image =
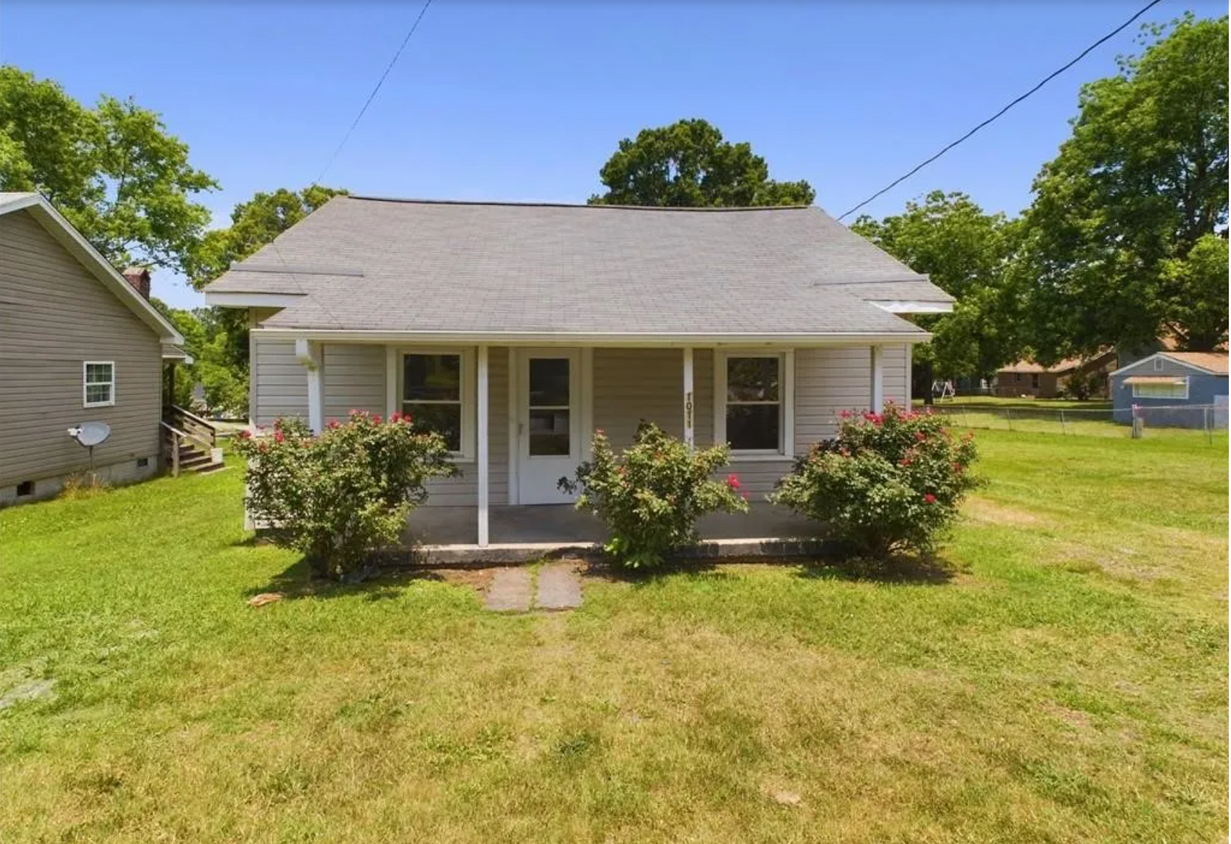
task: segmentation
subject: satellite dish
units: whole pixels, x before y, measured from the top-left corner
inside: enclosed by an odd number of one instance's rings
[[[81,445],[89,450],[91,468],[93,472],[93,448],[102,443],[108,438],[111,430],[107,423],[99,421],[83,423],[76,427],[68,429],[68,434],[72,437]]]
[[[90,447],[101,444],[110,436],[110,426],[104,422],[87,422],[75,428],[69,429],[69,433],[83,446]]]

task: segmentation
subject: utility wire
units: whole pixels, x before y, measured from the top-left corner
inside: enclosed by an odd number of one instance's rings
[[[418,15],[405,36],[398,49],[388,64],[349,128],[317,178],[312,182],[313,186],[318,185],[331,167],[356,128],[411,39],[431,4],[433,0],[426,0]]]
[[[909,171],[838,217],[839,222],[890,190],[971,137],[1039,90],[1052,80],[1076,64],[1088,54],[1126,28],[1162,0],[1152,0],[1127,20],[1088,47],[1070,61],[1046,77],[1032,88],[1009,103],[989,118],[980,123],[968,132],[913,168]]]

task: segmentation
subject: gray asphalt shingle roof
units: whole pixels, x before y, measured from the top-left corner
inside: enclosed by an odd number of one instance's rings
[[[265,327],[395,331],[467,332],[751,334],[920,333],[914,325],[863,300],[888,298],[950,303],[952,297],[816,208],[736,209],[667,209],[521,204],[429,202],[337,197],[208,286],[207,292],[302,294],[302,298],[264,322]]]

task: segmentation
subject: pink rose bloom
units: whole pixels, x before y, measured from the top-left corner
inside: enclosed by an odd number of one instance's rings
[[[738,490],[740,487],[740,482],[738,478],[735,474],[730,474],[727,479],[726,482],[729,488],[733,490]]]

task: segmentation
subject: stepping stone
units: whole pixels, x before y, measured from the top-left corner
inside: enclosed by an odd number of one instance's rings
[[[528,569],[520,567],[500,568],[494,576],[484,602],[484,608],[490,611],[501,612],[525,612],[529,610],[532,594],[531,573]]]
[[[536,608],[547,610],[557,610],[574,609],[580,606],[582,601],[581,582],[572,565],[556,565],[543,567],[539,572]]]

